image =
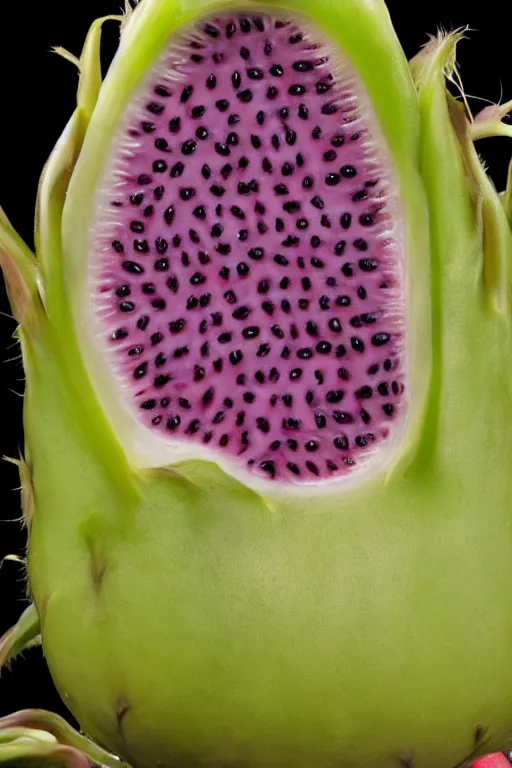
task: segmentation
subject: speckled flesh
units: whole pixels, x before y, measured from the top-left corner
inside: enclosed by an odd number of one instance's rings
[[[174,38],[128,108],[109,153],[94,206],[95,229],[89,245],[91,325],[122,388],[142,423],[168,440],[194,441],[206,459],[224,453],[250,471],[281,482],[334,478],[367,463],[377,452],[385,451],[403,399],[406,308],[401,210],[396,192],[390,190],[393,173],[363,89],[348,62],[309,25],[274,16],[225,15],[193,24]]]
[[[123,24],[119,51],[103,84],[99,81],[97,50],[102,20],[91,29],[82,56],[78,105],[43,174],[37,216],[35,258],[0,214],[0,258],[20,336],[28,386],[25,401],[26,463],[21,465],[29,530],[28,577],[37,615],[10,636],[20,641],[39,630],[54,682],[85,733],[135,768],[451,768],[472,763],[479,753],[506,750],[512,738],[512,361],[510,356],[510,188],[501,199],[486,177],[471,140],[478,135],[498,135],[504,124],[494,116],[476,124],[446,90],[460,34],[435,37],[408,66],[381,0],[283,0],[240,4],[212,0],[143,0]],[[397,416],[359,467],[302,475],[306,448],[302,448],[300,480],[286,476],[287,453],[276,463],[274,477],[261,465],[266,441],[254,445],[254,466],[220,446],[181,432],[170,439],[163,423],[155,425],[139,406],[154,385],[154,356],[146,375],[134,385],[127,340],[108,338],[125,324],[135,345],[152,345],[149,333],[163,333],[172,352],[169,325],[187,314],[185,290],[154,298],[168,301],[150,317],[146,331],[135,326],[147,314],[142,282],[122,266],[126,253],[147,270],[159,291],[166,285],[154,263],[167,257],[180,285],[213,264],[247,261],[251,274],[230,277],[245,306],[267,273],[281,266],[271,259],[280,244],[269,219],[263,260],[249,261],[239,254],[238,221],[223,228],[232,253],[214,252],[216,239],[190,211],[190,200],[164,199],[177,185],[168,156],[190,166],[187,185],[198,187],[199,156],[211,138],[187,157],[173,134],[160,132],[182,110],[205,105],[204,125],[222,143],[229,114],[206,100],[202,76],[193,79],[203,104],[181,102],[181,90],[163,97],[165,119],[147,110],[149,88],[175,86],[158,78],[175,42],[203,24],[244,18],[284,19],[328,47],[336,87],[356,94],[366,138],[386,188],[381,214],[392,237],[384,255],[378,222],[366,229],[370,256],[380,263],[369,274],[356,263],[353,241],[346,237],[355,277],[391,271],[396,304],[367,289],[369,302],[379,297],[388,347],[396,350]],[[208,243],[210,263],[186,266],[169,239],[166,254],[154,254],[165,212],[152,202],[154,219],[126,199],[149,142],[164,137],[173,153],[160,150],[150,160],[168,163],[161,205],[176,203],[171,236],[179,235],[197,259],[189,231],[193,226]],[[324,193],[332,225],[356,190],[354,178],[369,178],[365,157],[357,154],[363,142],[331,149],[349,156],[359,174],[338,181],[339,197]],[[349,276],[332,272],[334,232],[323,233],[322,255],[298,254],[290,268],[289,302],[302,297],[298,258],[322,258],[327,266],[318,272],[350,286]],[[202,409],[203,388],[175,392],[176,381],[188,381],[184,357],[173,358],[166,397],[185,397]],[[321,185],[330,122],[318,122],[325,135],[300,150]],[[130,130],[139,120],[155,123],[155,131],[129,137],[134,153],[126,179],[111,182]],[[212,364],[204,379],[222,401],[240,397],[228,363],[219,389]],[[272,212],[278,203],[265,175],[252,175],[266,193],[260,204]],[[352,382],[368,370],[347,349],[346,367]],[[209,51],[226,44],[226,58],[240,55],[223,38],[207,35]],[[228,176],[224,197],[238,199],[238,169]],[[341,366],[314,348],[329,377]],[[213,175],[231,158],[208,152]],[[243,353],[247,377],[257,373],[257,356]],[[148,235],[148,251],[135,257],[133,240]],[[255,307],[261,336],[274,324]],[[350,334],[351,313],[339,312],[343,335]],[[353,414],[360,405],[351,390],[344,395]],[[260,140],[273,142],[272,115]],[[317,306],[308,321],[320,324],[325,312]],[[129,232],[131,221],[141,221],[149,231]],[[117,302],[133,301],[136,309],[122,313]],[[207,326],[208,342],[217,343],[215,326]],[[187,328],[197,363],[198,340]],[[251,127],[238,131],[244,149]],[[272,303],[280,303],[273,271]],[[290,130],[305,131],[296,114]],[[313,396],[325,397],[323,385],[312,387]],[[113,296],[128,284],[130,296]]]

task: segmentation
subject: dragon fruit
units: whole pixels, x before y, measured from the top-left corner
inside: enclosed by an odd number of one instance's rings
[[[35,256],[1,214],[0,256],[27,372],[24,461],[20,463],[24,516],[29,531],[28,572],[32,604],[0,644],[0,664],[40,640],[57,688],[85,736],[48,713],[27,710],[0,721],[0,761],[29,760],[158,768],[189,766],[417,768],[452,768],[485,751],[506,749],[512,738],[512,590],[511,546],[512,382],[510,299],[512,181],[500,197],[487,176],[473,144],[478,137],[512,134],[512,102],[485,109],[475,117],[445,86],[456,74],[455,48],[463,33],[438,34],[408,65],[381,0],[289,0],[237,3],[227,0],[145,0],[121,17],[121,46],[102,84],[98,46],[105,17],[92,26],[81,57],[77,106],[42,175],[37,206]]]

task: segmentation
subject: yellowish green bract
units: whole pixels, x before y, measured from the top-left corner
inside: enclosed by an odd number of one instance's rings
[[[29,544],[28,570],[34,605],[0,646],[0,659],[6,660],[41,636],[45,655],[61,695],[87,735],[137,768],[202,766],[262,768],[392,768],[401,764],[424,768],[453,768],[479,750],[504,749],[512,737],[512,482],[512,375],[510,298],[512,185],[500,199],[481,167],[472,139],[511,132],[500,119],[512,108],[508,103],[473,121],[462,101],[448,94],[445,79],[454,73],[458,33],[433,39],[408,67],[381,0],[282,0],[263,7],[307,16],[351,58],[366,88],[392,156],[403,205],[408,251],[411,390],[410,419],[400,454],[393,467],[346,493],[258,494],[211,463],[193,461],[145,470],[131,464],[92,388],[86,352],[79,343],[79,295],[93,192],[112,134],[136,86],[176,30],[199,15],[241,7],[229,0],[145,0],[123,22],[120,50],[101,86],[98,55],[102,19],[92,27],[83,50],[77,108],[43,173],[38,200],[35,257],[1,216],[0,257],[19,331],[27,380],[25,405],[26,461],[21,466]],[[38,712],[0,722],[0,762],[38,757],[51,763],[85,754],[95,762],[116,766],[117,759]],[[248,1],[243,9],[263,9],[262,3]]]

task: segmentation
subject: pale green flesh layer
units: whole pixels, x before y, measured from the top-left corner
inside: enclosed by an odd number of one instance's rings
[[[474,735],[488,728],[485,749],[506,748],[512,736],[512,588],[511,547],[512,385],[509,314],[497,312],[483,277],[482,232],[462,167],[461,153],[448,117],[441,62],[432,54],[421,72],[419,104],[382,3],[348,3],[282,3],[278,6],[308,13],[347,51],[364,79],[397,165],[409,232],[411,293],[419,297],[411,323],[417,392],[426,392],[425,401],[415,403],[409,437],[395,471],[350,494],[311,498],[257,495],[210,464],[192,461],[168,471],[131,472],[100,411],[81,364],[62,287],[57,281],[47,312],[69,321],[56,332],[38,310],[39,329],[22,334],[27,377],[26,430],[35,499],[29,557],[31,584],[41,619],[44,649],[60,693],[87,733],[140,768],[202,766],[390,768],[411,757],[416,768],[453,768],[479,747]],[[77,234],[76,262],[64,268],[69,287],[79,272],[80,234],[87,225],[88,190],[101,159],[101,131],[108,131],[106,104],[113,121],[121,103],[175,26],[193,18],[179,4],[149,0],[140,14],[144,32],[130,48],[136,18],[126,30],[122,52],[102,93],[71,188],[63,229]],[[503,211],[501,250],[490,255],[505,262],[505,273],[492,271],[505,297],[509,294],[510,234]],[[425,232],[427,214],[421,172],[429,206],[430,253]],[[46,255],[48,265],[60,258],[59,248]],[[425,306],[429,295],[433,321]]]

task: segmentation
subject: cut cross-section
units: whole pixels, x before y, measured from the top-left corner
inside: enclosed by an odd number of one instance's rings
[[[132,101],[111,147],[110,160],[96,197],[95,224],[90,245],[90,301],[101,344],[119,382],[119,393],[140,422],[164,441],[197,445],[197,456],[230,461],[270,480],[299,483],[344,476],[386,451],[403,424],[406,392],[406,320],[404,239],[390,161],[368,100],[349,62],[305,22],[274,17],[241,15],[217,18],[187,28],[169,43],[168,50]]]

